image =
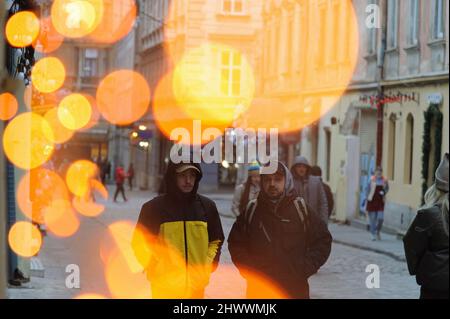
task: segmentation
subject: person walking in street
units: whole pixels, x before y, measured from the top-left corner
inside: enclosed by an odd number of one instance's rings
[[[261,296],[261,284],[250,274],[255,271],[267,278],[283,291],[288,297],[298,299],[309,298],[309,289],[308,278],[316,273],[329,257],[331,249],[332,238],[326,224],[305,202],[295,191],[293,178],[288,168],[282,163],[278,162],[277,172],[269,174],[265,174],[267,168],[263,166],[261,176],[261,190],[256,200],[250,201],[246,209],[237,219],[233,226],[228,239],[228,246],[233,262],[247,281],[247,298],[266,298],[272,296]]]
[[[368,215],[370,228],[369,226],[372,237],[372,241],[381,240],[381,232],[383,224],[384,218],[384,211],[386,194],[388,193],[389,189],[389,184],[386,178],[381,174],[383,173],[382,169],[379,165],[375,171],[375,175],[372,176],[368,187],[369,190],[367,199],[366,200],[366,210]]]
[[[334,207],[334,199],[333,194],[329,185],[323,182],[322,175],[322,169],[318,166],[313,166],[311,169],[311,175],[314,176],[319,177],[322,183],[323,188],[325,192],[327,200],[328,212],[328,218],[330,217],[333,211]]]
[[[317,213],[324,222],[328,224],[328,219],[329,213],[327,197],[320,177],[312,176],[310,172],[311,167],[307,159],[303,156],[297,156],[291,169],[291,172],[294,178],[294,186],[299,196],[305,199],[307,205],[309,205],[313,211]]]
[[[129,184],[129,190],[132,191],[133,187],[133,182],[135,173],[133,163],[130,163],[129,166],[127,173],[128,180]]]
[[[248,202],[252,200],[257,198],[260,190],[260,167],[258,163],[252,163],[248,168],[248,177],[245,183],[238,185],[235,190],[233,198],[232,207],[232,213],[237,217],[244,211],[247,206]]]
[[[427,191],[424,198],[424,205],[419,209],[415,218],[408,230],[403,240],[409,273],[416,276],[416,281],[421,288],[420,299],[449,299],[449,196],[449,185],[448,181],[449,173],[449,154],[446,153],[435,174],[435,182]]]
[[[126,197],[124,187],[125,180],[127,176],[122,165],[120,164],[116,167],[115,175],[116,189],[114,197],[114,202],[117,202],[117,198],[119,194],[120,192],[125,202],[127,202],[127,198]]]
[[[166,193],[156,197],[142,206],[137,225],[144,229],[160,243],[167,244],[169,253],[165,254],[153,254],[148,263],[138,249],[138,232],[135,232],[133,248],[139,261],[144,268],[151,285],[153,298],[203,298],[205,288],[209,282],[210,274],[217,268],[224,236],[220,218],[216,205],[213,201],[197,192],[202,175],[202,171],[199,164],[182,163],[176,164],[170,161],[165,176]],[[182,263],[177,263],[175,254]]]

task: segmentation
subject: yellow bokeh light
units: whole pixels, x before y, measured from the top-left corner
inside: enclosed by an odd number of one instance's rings
[[[3,146],[8,159],[15,165],[24,169],[33,169],[45,163],[51,156],[54,150],[53,138],[53,132],[51,127],[43,117],[34,113],[23,113],[12,120],[5,129],[3,137]]]
[[[26,258],[34,256],[38,253],[41,247],[42,243],[42,238],[41,234],[39,230],[36,226],[29,222],[25,222],[21,221],[14,224],[11,228],[8,235],[8,240],[10,248],[18,255]]]
[[[52,21],[55,28],[59,33],[69,38],[80,38],[88,35],[94,31],[99,25],[103,17],[104,11],[104,4],[103,0],[55,0],[52,5],[51,12]]]
[[[70,130],[75,130],[80,129],[87,125],[91,119],[92,109],[88,99],[80,94],[72,94],[67,96],[60,102],[57,113],[58,113],[58,117],[63,126],[64,126]]]
[[[61,88],[64,83],[66,75],[65,68],[63,64],[58,58],[52,57],[48,57],[40,60],[36,63],[32,70],[32,83],[35,88],[42,93],[52,93]]]
[[[8,21],[6,25],[5,35],[8,42],[14,47],[25,47],[31,45],[39,35],[40,25],[39,20],[35,14],[29,11],[20,11],[22,12],[15,13]]]
[[[255,91],[255,80],[252,68],[243,54],[234,48],[219,44],[208,43],[187,52],[176,65],[173,76],[173,93],[178,104],[191,117],[201,121],[205,125],[216,127],[228,126],[246,110],[253,99]]]
[[[14,95],[13,95],[9,93],[2,93],[4,94],[0,94],[0,120],[8,120],[15,116],[18,110],[18,102]]]
[[[75,196],[82,198],[88,198],[92,190],[91,184],[91,180],[97,178],[98,172],[98,168],[96,164],[92,162],[85,160],[80,160],[71,164],[67,172],[66,177],[66,182],[69,189]]]
[[[53,138],[53,142],[57,144],[61,144],[66,142],[71,139],[74,134],[74,131],[69,129],[62,124],[58,117],[58,109],[55,107],[47,111],[44,117],[47,121],[48,123],[51,127],[54,134],[52,138]]]

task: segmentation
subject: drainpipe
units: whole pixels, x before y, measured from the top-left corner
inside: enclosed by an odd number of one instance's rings
[[[380,7],[381,30],[380,28],[381,36],[381,41],[378,53],[377,64],[377,70],[376,81],[378,85],[377,88],[377,95],[382,97],[384,93],[384,89],[381,83],[384,78],[384,71],[385,55],[387,44],[387,0],[383,0],[385,1],[380,1]],[[377,108],[377,135],[376,166],[381,165],[383,156],[383,127],[384,109],[384,105],[380,104]]]

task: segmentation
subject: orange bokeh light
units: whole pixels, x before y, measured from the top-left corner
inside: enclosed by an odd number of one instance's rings
[[[96,96],[99,110],[103,117],[108,121],[114,124],[121,125],[128,125],[138,120],[147,112],[150,102],[150,89],[144,77],[138,73],[130,70],[120,70],[112,73],[105,77],[99,84]]]
[[[0,94],[0,120],[8,120],[15,116],[18,110],[18,102],[14,95],[10,93],[2,93],[4,94]]]
[[[5,33],[7,41],[14,47],[26,47],[32,44],[33,41],[38,37],[39,33],[40,25],[39,20],[35,14],[29,11],[20,11],[22,12],[15,13],[8,21],[6,25]]]
[[[231,126],[235,119],[245,112],[253,99],[255,91],[255,80],[252,68],[243,54],[232,47],[214,43],[207,43],[186,52],[176,66],[173,73],[173,92],[178,105],[189,115],[197,120],[201,120],[203,125],[215,127]]]
[[[90,198],[74,197],[72,203],[74,208],[82,215],[89,217],[96,217],[103,213],[105,209],[105,206],[95,202]],[[93,178],[90,182],[91,186],[91,190],[96,192],[100,194],[105,200],[108,199],[108,192],[105,186],[99,181]]]
[[[57,32],[52,22],[51,17],[46,17],[41,19],[40,24],[40,32],[38,38],[33,43],[33,47],[39,52],[47,54],[56,51],[62,44],[64,40],[64,36]]]
[[[170,138],[173,131],[180,128],[187,130],[191,136],[191,140],[189,144],[195,145],[208,143],[214,138],[210,136],[207,137],[203,136],[201,142],[193,141],[192,138],[194,135],[194,128],[193,124],[194,118],[186,113],[177,103],[173,94],[172,83],[173,75],[172,71],[164,76],[159,82],[155,90],[152,111],[155,122],[161,132],[168,138]],[[223,134],[226,127],[222,125],[223,126],[214,126]]]
[[[53,138],[53,142],[57,144],[61,144],[66,142],[72,138],[74,134],[74,131],[67,128],[62,124],[58,117],[57,109],[56,107],[47,111],[44,117],[47,121],[48,123],[51,127],[54,134]]]
[[[17,190],[17,198],[18,206],[25,215],[33,221],[40,224],[45,224],[45,209],[53,204],[52,203],[58,200],[69,200],[69,193],[63,179],[56,173],[50,170],[41,168],[30,170],[20,181]]]
[[[99,26],[104,14],[104,0],[55,0],[52,5],[51,12],[51,18],[54,26],[57,31],[64,36],[70,38],[80,38],[90,34]]]
[[[75,297],[74,299],[108,299],[104,296],[99,294],[91,293],[85,293],[87,294],[82,294]]]
[[[41,247],[42,243],[42,238],[41,234],[39,230],[36,226],[31,223],[22,221],[14,224],[11,228],[8,235],[8,240],[10,248],[17,254],[21,256],[26,258],[34,256],[38,253]]]
[[[59,104],[57,114],[58,114],[58,118],[63,126],[70,130],[77,130],[82,128],[88,124],[91,118],[92,112],[91,106],[87,98],[80,94],[72,94],[63,98]]]
[[[84,160],[80,160],[71,164],[67,171],[66,176],[66,182],[69,189],[75,196],[82,198],[89,198],[92,190],[91,180],[96,179],[98,175],[98,168],[96,164],[90,161]]]
[[[50,204],[45,210],[44,216],[46,225],[49,231],[53,234],[58,237],[69,237],[76,233],[80,226],[80,222],[73,209],[69,200],[57,199]]]
[[[115,0],[104,0],[104,12],[102,20],[94,32],[89,35],[89,38],[98,43],[111,44],[116,42],[123,38],[131,31],[136,19],[137,9],[135,0],[123,0],[119,1]]]
[[[85,131],[90,129],[97,125],[99,120],[101,116],[100,112],[98,110],[97,103],[94,97],[91,96],[83,93],[83,96],[89,101],[91,108],[91,117],[88,123],[84,127],[79,130],[81,131]]]
[[[3,145],[6,155],[13,164],[24,169],[33,169],[45,163],[51,156],[54,150],[53,138],[53,132],[51,127],[43,117],[34,113],[23,113],[12,120],[5,129],[3,137]]]
[[[32,83],[35,88],[42,93],[52,93],[61,88],[64,83],[66,75],[65,68],[63,64],[58,58],[52,57],[48,57],[40,60],[35,64],[32,70]]]

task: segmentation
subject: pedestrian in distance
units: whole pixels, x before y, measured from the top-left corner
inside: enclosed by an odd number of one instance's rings
[[[368,196],[366,200],[366,211],[368,215],[370,228],[369,227],[372,238],[372,241],[381,240],[381,232],[384,220],[384,214],[385,202],[386,196],[389,191],[389,184],[387,179],[383,175],[383,171],[380,165],[375,169],[375,174],[371,178],[368,188],[369,189]]]
[[[236,186],[233,198],[232,205],[232,212],[236,217],[240,215],[245,209],[250,201],[256,199],[259,193],[260,189],[260,165],[256,162],[250,165],[247,170],[248,174],[247,180],[242,184]]]
[[[313,166],[311,169],[311,175],[314,176],[319,177],[322,182],[322,185],[326,195],[327,200],[328,212],[328,218],[332,215],[334,208],[334,199],[333,194],[329,185],[323,182],[322,175],[322,169],[318,166]]]
[[[117,202],[117,198],[119,194],[120,193],[121,193],[124,201],[126,202],[128,201],[125,194],[124,184],[127,177],[127,175],[124,170],[123,166],[120,163],[115,170],[115,175],[116,189],[114,197],[114,202]]]

